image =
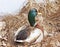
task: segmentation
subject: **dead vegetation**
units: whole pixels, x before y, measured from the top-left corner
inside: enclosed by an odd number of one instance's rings
[[[4,16],[2,20],[0,19],[0,21],[3,21],[6,22],[6,27],[4,29],[0,31],[0,47],[60,47],[60,9],[56,10],[56,12],[55,11],[52,12],[52,11],[49,11],[51,9],[53,10],[54,9],[54,6],[53,9],[51,8],[49,6],[50,6],[51,4],[50,5],[48,4],[48,6],[45,7],[49,7],[49,9],[47,8],[48,11],[48,13],[44,11],[43,7],[38,7],[39,5],[38,4],[33,5],[34,7],[38,8],[38,11],[41,12],[43,15],[42,16],[45,19],[43,20],[43,26],[45,30],[51,35],[48,35],[48,36],[44,37],[44,39],[42,40],[42,42],[36,44],[21,44],[21,43],[16,43],[13,41],[14,32],[16,32],[17,29],[23,25],[25,24],[30,24],[28,23],[27,16],[28,16],[28,12],[30,8],[29,4],[30,5],[29,2],[27,6],[23,8],[22,11],[18,15],[14,16],[13,15],[5,16],[5,17]],[[60,4],[58,4],[58,7],[60,8]],[[55,9],[57,6],[55,6]],[[59,3],[60,3],[60,0]],[[27,8],[29,8],[27,9]],[[50,13],[51,12],[51,13]],[[54,13],[53,12],[54,12]]]

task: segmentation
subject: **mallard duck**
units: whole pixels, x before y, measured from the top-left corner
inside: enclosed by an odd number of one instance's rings
[[[34,27],[34,29],[30,31],[28,30],[30,30],[29,26],[24,25],[17,30],[14,36],[14,41],[17,42],[21,42],[34,43],[41,42],[41,41],[43,38],[43,31],[42,33],[43,29],[38,23],[37,24],[35,18],[37,15],[37,10],[34,8],[33,8],[29,11],[28,16],[28,20],[30,24],[31,27]]]

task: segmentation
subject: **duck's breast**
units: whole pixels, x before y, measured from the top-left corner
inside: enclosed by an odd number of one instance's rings
[[[40,42],[43,40],[43,33],[40,29],[40,35],[35,42],[35,43]]]

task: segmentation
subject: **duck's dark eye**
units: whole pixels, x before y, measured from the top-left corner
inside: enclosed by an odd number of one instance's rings
[[[35,12],[37,12],[37,9],[35,9]]]
[[[34,11],[37,12],[37,10]]]

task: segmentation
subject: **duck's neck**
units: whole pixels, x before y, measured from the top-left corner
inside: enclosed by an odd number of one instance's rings
[[[38,22],[35,26],[35,27],[41,29],[39,30],[44,31],[43,26],[40,26],[40,24]]]

